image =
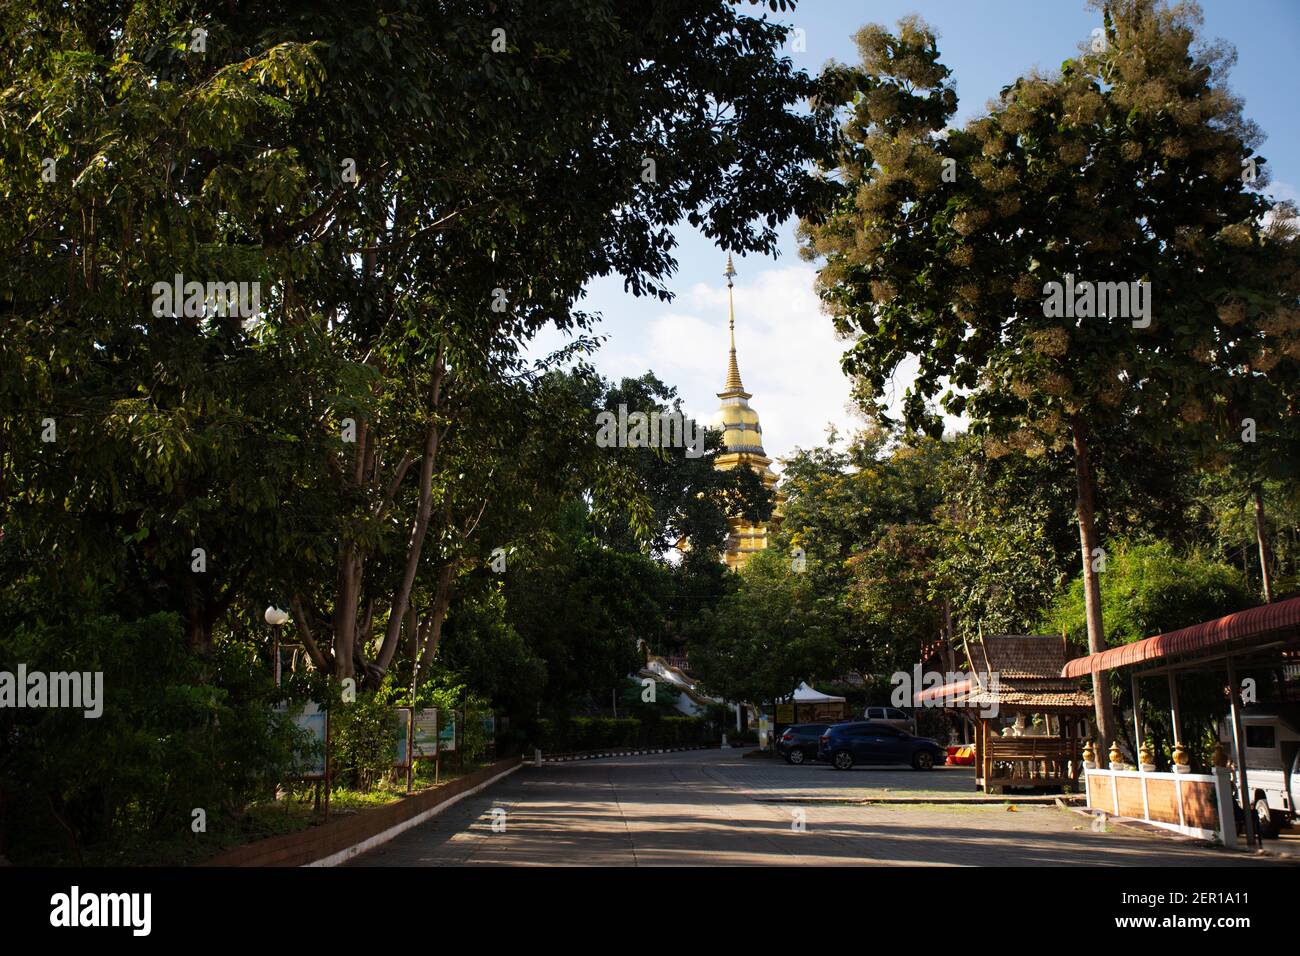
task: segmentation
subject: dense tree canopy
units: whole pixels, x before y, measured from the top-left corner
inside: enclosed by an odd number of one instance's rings
[[[98,723],[33,708],[0,710],[0,851],[32,860],[111,858],[135,836],[174,842],[197,805],[234,830],[293,773],[304,745],[280,706],[314,700],[337,715],[339,773],[367,787],[389,772],[393,705],[496,708],[525,744],[540,720],[619,709],[660,721],[673,704],[640,702],[634,676],[648,653],[688,656],[709,694],[761,705],[788,695],[800,682],[860,675],[874,695],[892,673],[981,632],[1063,629],[1074,641],[1131,640],[1294,588],[1300,572],[1300,289],[1294,208],[1265,199],[1268,166],[1226,80],[1229,52],[1200,42],[1194,6],[1132,0],[1104,3],[1105,38],[1051,72],[1012,79],[989,109],[955,130],[956,92],[931,30],[917,18],[857,33],[862,62],[809,77],[782,54],[790,30],[762,14],[791,4],[685,0],[265,2],[183,5],[158,0],[22,1],[0,7],[0,669],[101,671],[111,688]],[[718,471],[719,433],[692,449],[601,440],[603,414],[681,415],[677,389],[652,371],[610,383],[590,366],[599,318],[583,308],[590,281],[616,275],[630,294],[669,300],[680,228],[695,228],[726,251],[772,254],[787,220],[798,217],[868,425],[788,457],[776,495],[747,467]],[[730,522],[772,522],[772,546],[734,575],[720,561]],[[896,424],[881,405],[886,382],[913,356],[921,368]],[[969,433],[941,435],[936,404],[969,422]],[[539,332],[567,335],[554,355],[533,353]],[[1117,695],[1096,685],[1103,737]],[[292,665],[278,682],[271,647],[284,645]],[[1062,291],[1122,282],[1091,300]]]
[[[271,699],[269,604],[291,612],[281,637],[300,646],[314,673],[389,695],[396,676],[435,666],[445,621],[464,644],[446,664],[491,693],[513,678],[544,683],[504,695],[524,708],[550,687],[560,696],[626,675],[630,624],[666,572],[648,555],[680,533],[697,540],[700,575],[664,586],[685,604],[719,586],[699,561],[716,550],[725,507],[763,507],[762,496],[732,491],[700,460],[685,471],[597,449],[591,413],[604,390],[585,369],[558,370],[594,345],[581,300],[591,278],[618,274],[632,293],[667,298],[678,224],[690,224],[730,251],[772,253],[780,221],[813,210],[827,187],[808,168],[826,153],[829,114],[804,109],[818,84],[780,54],[788,29],[729,3],[457,2],[175,4],[122,0],[70,5],[30,0],[0,10],[0,323],[0,553],[5,663],[17,661],[19,631],[28,660],[90,657],[81,635],[86,617],[173,633],[184,653],[159,655],[160,685],[234,681],[229,652],[251,667],[238,704],[262,712]],[[543,593],[532,583],[540,602],[508,613],[494,596],[490,562],[560,539],[559,516],[584,499],[592,514],[639,516],[615,550],[587,527],[571,543],[566,586]],[[586,618],[593,642],[619,645],[585,660],[536,615],[578,613],[605,596],[623,601]],[[109,813],[136,798],[128,785],[110,798],[53,774],[38,785]],[[567,350],[536,363],[525,353],[530,337],[545,325],[575,333]],[[199,732],[215,725],[201,687],[183,717]],[[263,780],[232,778],[223,802],[237,807]],[[614,567],[628,590],[620,595],[599,575]],[[498,669],[483,666],[494,645],[504,652]],[[21,759],[5,751],[4,780]],[[668,394],[653,384],[637,400]]]
[[[959,129],[947,128],[958,101],[932,31],[915,16],[900,22],[897,35],[872,25],[856,34],[863,63],[828,71],[828,84],[848,106],[836,170],[842,193],[828,219],[805,228],[809,254],[825,256],[819,287],[839,331],[856,339],[844,362],[866,404],[875,407],[894,371],[909,354],[919,356],[919,372],[903,406],[908,424],[936,431],[932,397],[949,413],[966,415],[991,452],[1039,455],[1072,449],[1090,647],[1106,646],[1097,569],[1096,470],[1109,451],[1101,432],[1129,428],[1166,447],[1207,446],[1241,430],[1240,408],[1256,408],[1259,430],[1280,430],[1300,371],[1295,242],[1266,222],[1266,214],[1287,221],[1295,210],[1275,207],[1259,192],[1265,160],[1252,152],[1260,138],[1225,85],[1228,52],[1199,42],[1195,7],[1140,0],[1105,2],[1106,35],[1050,74],[1032,74],[1010,81],[991,108]],[[1097,718],[1104,738],[1114,731],[1104,673],[1097,680]]]

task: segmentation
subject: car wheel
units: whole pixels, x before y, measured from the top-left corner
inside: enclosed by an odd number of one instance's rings
[[[839,770],[848,770],[852,768],[854,764],[854,759],[852,754],[847,751],[840,751],[833,755],[833,766]]]
[[[914,769],[921,770],[931,770],[934,765],[934,758],[932,754],[927,751],[922,750],[915,753],[912,760],[912,765]]]
[[[792,750],[788,753],[786,758],[788,763],[795,765],[799,765],[805,763],[805,755],[802,749],[797,748]]]
[[[1276,839],[1280,830],[1280,822],[1269,806],[1266,799],[1262,796],[1256,799],[1254,807],[1259,823],[1259,833],[1262,838]]]
[[[790,753],[786,752],[781,754],[784,761],[788,764],[794,763]]]

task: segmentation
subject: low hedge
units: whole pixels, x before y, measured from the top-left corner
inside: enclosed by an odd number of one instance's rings
[[[647,741],[647,746],[683,746],[711,742],[711,735],[708,722],[701,717],[663,717],[650,735],[655,739]]]
[[[538,721],[538,738],[536,745],[546,753],[580,752],[613,748],[646,748],[689,745],[711,742],[709,724],[702,717],[664,717],[654,721],[643,721],[636,718],[574,717],[558,720],[543,719]]]

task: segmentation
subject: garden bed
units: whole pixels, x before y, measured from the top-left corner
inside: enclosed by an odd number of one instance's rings
[[[331,811],[331,818],[302,830],[256,841],[227,850],[203,861],[204,866],[279,866],[328,865],[366,845],[375,845],[439,812],[444,804],[511,771],[522,763],[519,757],[512,757],[466,773],[449,781],[363,809],[350,807],[338,815]]]

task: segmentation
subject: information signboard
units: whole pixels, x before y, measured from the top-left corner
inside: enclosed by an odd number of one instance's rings
[[[455,711],[450,711],[444,716],[444,720],[438,729],[438,750],[446,752],[456,751],[456,716]]]
[[[438,749],[437,708],[425,708],[416,713],[413,736],[414,759],[431,758],[436,756]]]
[[[406,768],[411,765],[410,752],[410,744],[412,707],[397,707],[395,711],[395,719],[394,726],[395,738],[394,767],[401,768]]]
[[[285,704],[276,705],[274,711],[288,715],[298,730],[308,732],[311,742],[296,755],[294,777],[308,780],[325,779],[327,770],[328,722],[328,713],[315,702],[308,702],[291,709]]]

